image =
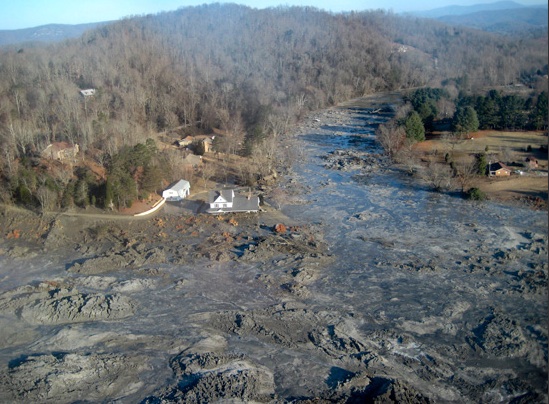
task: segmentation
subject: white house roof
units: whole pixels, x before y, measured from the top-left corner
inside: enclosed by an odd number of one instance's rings
[[[90,96],[95,94],[96,90],[94,89],[85,89],[80,91],[81,95],[86,96]]]
[[[180,180],[168,188],[169,189],[176,191],[178,191],[186,189],[190,189],[190,183],[187,181],[182,179]]]

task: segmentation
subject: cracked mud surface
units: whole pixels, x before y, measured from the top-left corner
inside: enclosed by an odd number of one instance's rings
[[[73,216],[38,217],[26,212],[1,211],[0,259],[0,402],[74,402],[79,400],[159,403],[164,402],[396,402],[419,403],[446,402],[547,402],[547,213],[489,202],[476,204],[448,195],[433,193],[383,160],[372,138],[376,124],[388,118],[390,107],[375,115],[371,111],[392,101],[374,97],[357,106],[335,108],[314,114],[298,129],[303,158],[280,188],[288,195],[281,212],[272,209],[258,215],[212,216],[184,214],[175,204],[154,218],[119,221],[81,218]],[[16,229],[20,239],[7,238]]]

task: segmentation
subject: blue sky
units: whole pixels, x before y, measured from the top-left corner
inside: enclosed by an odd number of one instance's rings
[[[186,6],[225,1],[195,0],[0,0],[0,29],[16,29],[33,27],[52,23],[67,24],[75,24],[115,20],[132,15],[139,15],[174,10]],[[229,2],[247,5],[256,8],[263,8],[281,5],[294,5],[311,6],[335,12],[356,10],[381,9],[389,9],[395,12],[427,10],[448,5],[468,5],[493,2],[489,0],[415,0],[286,0],[233,0]],[[540,4],[543,0],[520,0],[521,4]]]

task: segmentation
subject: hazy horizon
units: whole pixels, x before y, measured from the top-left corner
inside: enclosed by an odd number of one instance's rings
[[[219,2],[220,1],[190,0],[118,0],[114,2],[110,0],[84,0],[68,3],[64,0],[50,0],[46,3],[42,0],[21,0],[17,2],[3,3],[0,9],[0,30],[10,30],[30,28],[51,24],[67,24],[72,25],[116,20],[130,16],[158,13],[164,11],[173,11],[179,8]],[[280,6],[311,6],[331,12],[360,11],[375,9],[391,10],[398,13],[405,12],[424,11],[451,5],[465,6],[494,3],[497,1],[467,0],[442,0],[435,6],[431,0],[420,0],[404,3],[400,0],[241,0],[239,1],[221,1],[221,3],[236,3],[259,9]],[[539,5],[544,4],[537,0],[523,0],[516,2],[525,5]]]

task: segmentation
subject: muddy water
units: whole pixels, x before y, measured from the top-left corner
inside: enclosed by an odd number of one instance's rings
[[[267,215],[238,217],[238,227],[210,217],[194,224],[175,210],[166,211],[161,223],[155,220],[115,223],[108,232],[90,242],[92,233],[82,229],[77,242],[62,231],[79,225],[74,218],[62,218],[59,234],[48,237],[48,247],[14,253],[10,243],[0,243],[0,401],[38,402],[111,401],[250,402],[295,402],[315,398],[329,401],[366,400],[413,402],[507,402],[519,397],[529,402],[546,402],[547,381],[547,214],[493,203],[470,203],[452,195],[433,193],[419,182],[382,162],[344,171],[324,167],[326,155],[336,150],[378,154],[374,136],[375,125],[389,118],[389,113],[371,113],[391,99],[370,99],[313,115],[300,127],[298,137],[302,157],[284,186],[294,202],[282,206],[289,223],[299,225],[282,236],[273,234],[272,225],[283,218]],[[208,242],[211,234],[224,236]]]

